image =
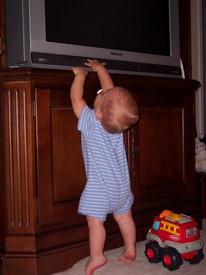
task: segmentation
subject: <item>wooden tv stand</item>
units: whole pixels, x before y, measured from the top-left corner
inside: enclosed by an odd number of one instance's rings
[[[45,275],[62,271],[71,267],[76,261],[88,255],[88,232],[85,217],[77,214],[78,201],[85,184],[85,178],[84,167],[81,153],[80,134],[77,130],[77,120],[72,110],[69,94],[70,87],[73,79],[73,73],[69,71],[28,68],[1,70],[0,115],[0,170],[1,174],[0,189],[0,236],[1,270],[4,275]],[[125,141],[131,177],[131,183],[135,198],[133,213],[137,230],[137,240],[143,240],[155,216],[165,209],[183,213],[194,216],[201,226],[201,217],[195,195],[194,185],[195,177],[194,155],[195,121],[194,114],[195,92],[199,86],[199,82],[192,80],[173,79],[156,77],[120,75],[112,75],[115,85],[123,86],[132,91],[140,107],[141,117],[138,124],[125,133]],[[122,240],[117,226],[110,215],[106,223],[107,235],[106,249],[122,246]],[[95,73],[89,73],[85,86],[85,98],[91,107],[97,91],[100,87]]]

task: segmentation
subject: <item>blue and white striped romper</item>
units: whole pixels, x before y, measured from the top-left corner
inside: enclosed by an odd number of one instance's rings
[[[98,218],[98,219],[105,220],[108,213],[118,213],[120,214],[129,211],[133,203],[134,197],[131,191],[128,167],[123,139],[123,134],[111,134],[104,130],[100,122],[95,117],[95,111],[86,106],[85,106],[81,113],[78,123],[78,130],[81,131],[82,150],[85,166],[87,181],[85,188],[81,196],[79,205],[78,212],[82,214]]]

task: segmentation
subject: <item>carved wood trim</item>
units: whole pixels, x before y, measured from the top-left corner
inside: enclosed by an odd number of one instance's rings
[[[32,120],[31,95],[28,84],[16,83],[12,84],[5,84],[3,90],[4,112],[4,128],[5,152],[6,174],[5,180],[7,212],[7,222],[9,230],[14,231],[25,231],[25,227],[29,230],[33,229],[34,219],[32,215],[33,211],[34,191],[34,179],[33,168],[34,164],[31,157],[32,151]]]

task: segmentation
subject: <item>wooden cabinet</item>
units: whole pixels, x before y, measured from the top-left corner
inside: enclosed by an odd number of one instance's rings
[[[69,94],[70,87],[74,74],[70,71],[39,69],[22,69],[1,70],[0,115],[0,167],[1,171],[0,194],[0,233],[1,267],[4,275],[18,274],[41,275],[49,274],[68,269],[78,260],[88,255],[88,233],[85,217],[77,213],[78,200],[85,184],[85,174],[81,151],[80,134],[77,130],[77,120],[72,110]],[[194,108],[195,92],[199,86],[198,82],[191,80],[170,79],[155,77],[121,75],[115,74],[112,77],[116,85],[123,86],[132,91],[139,105],[141,112],[140,122],[124,134],[131,179],[132,189],[135,196],[135,201],[133,207],[133,213],[137,229],[137,240],[145,239],[146,232],[150,226],[154,216],[166,208],[194,216],[201,226],[201,218],[194,192],[195,173],[194,164]],[[121,235],[111,215],[106,222],[107,235],[106,250],[122,245]],[[90,72],[85,85],[85,99],[91,107],[97,91],[100,87],[96,74]]]

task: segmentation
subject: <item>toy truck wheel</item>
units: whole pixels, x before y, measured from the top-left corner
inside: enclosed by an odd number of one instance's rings
[[[181,257],[177,251],[177,250],[171,247],[164,249],[162,258],[163,264],[164,267],[171,271],[174,270],[178,269],[179,267],[183,262]]]
[[[160,262],[162,257],[161,256],[161,250],[162,250],[157,242],[150,242],[146,244],[145,254],[147,258],[150,263],[156,263]]]
[[[201,250],[198,250],[196,256],[195,254],[193,258],[188,260],[189,263],[192,264],[196,264],[200,263],[200,261],[204,258],[203,249],[199,249]]]

